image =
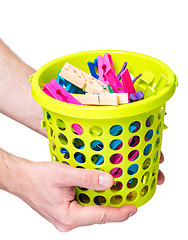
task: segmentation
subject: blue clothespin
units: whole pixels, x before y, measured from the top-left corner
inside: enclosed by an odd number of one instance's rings
[[[134,175],[138,170],[138,165],[136,164],[131,165],[128,169],[128,174],[130,175]]]
[[[97,57],[94,61],[94,63],[90,61],[87,63],[91,74],[94,78],[99,79],[99,75],[96,73],[95,68],[96,66],[98,69],[98,61]]]
[[[103,160],[104,162],[104,158],[105,157],[101,156],[96,160],[95,165],[99,165],[102,164]]]
[[[153,145],[149,144],[145,147],[144,152],[144,154],[145,156],[149,154],[151,146]]]
[[[103,149],[103,145],[101,141],[97,140],[96,140],[92,142],[91,143],[91,148],[96,151],[101,151]]]
[[[82,153],[78,153],[76,157],[75,156],[75,160],[79,163],[84,163],[85,162],[83,158],[83,154]]]
[[[83,90],[79,88],[73,84],[69,82],[66,84],[65,90],[69,92],[69,93],[84,94]]]
[[[123,129],[122,128],[120,125],[116,125],[110,129],[110,134],[113,136],[117,136],[121,134]]]
[[[58,83],[63,87],[65,87],[68,83],[68,81],[64,79],[64,78],[59,75],[61,71],[61,69],[58,73],[56,80],[57,84]]]
[[[65,79],[59,75],[59,73],[62,71],[60,70],[57,77],[56,79],[56,83],[57,82],[63,87],[64,87],[67,92],[71,93],[84,94],[84,91],[83,93],[82,89],[79,88]]]
[[[118,139],[114,140],[110,143],[110,148],[113,150],[118,150],[120,145],[121,143],[122,145],[122,141]]]

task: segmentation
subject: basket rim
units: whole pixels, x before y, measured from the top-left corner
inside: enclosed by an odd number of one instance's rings
[[[118,50],[94,50],[92,51],[86,51],[72,54],[61,57],[56,59],[49,62],[44,65],[39,69],[31,76],[30,81],[32,82],[31,87],[31,92],[34,99],[44,108],[48,110],[59,114],[63,114],[67,116],[79,118],[86,118],[90,119],[92,118],[96,119],[119,118],[136,115],[146,112],[148,112],[154,109],[163,105],[171,98],[175,91],[177,84],[177,77],[173,72],[170,67],[163,62],[153,57],[143,54],[134,52]],[[159,65],[164,68],[164,69],[168,75],[168,82],[166,86],[157,94],[145,99],[141,101],[134,102],[130,104],[126,104],[115,106],[86,106],[71,104],[59,101],[50,97],[44,93],[39,85],[39,80],[42,73],[46,71],[49,67],[54,66],[59,62],[63,60],[67,61],[73,57],[83,57],[87,54],[95,54],[97,55],[107,53],[111,54],[115,53],[133,55],[148,59],[154,63]]]

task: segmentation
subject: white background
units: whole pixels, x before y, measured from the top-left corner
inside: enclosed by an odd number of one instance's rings
[[[133,51],[150,55],[163,61],[170,66],[179,79],[179,85],[175,94],[167,105],[165,123],[169,129],[164,131],[162,149],[166,161],[160,166],[166,176],[166,180],[163,186],[158,186],[156,193],[148,203],[139,209],[136,215],[124,223],[112,223],[104,225],[95,225],[88,227],[82,227],[67,233],[60,233],[49,223],[19,199],[0,190],[0,239],[28,239],[57,239],[125,239],[172,239],[187,239],[188,235],[187,230],[188,199],[187,194],[187,173],[188,169],[187,144],[187,112],[188,66],[187,58],[188,54],[188,45],[187,28],[188,22],[186,0],[172,1],[165,0],[151,1],[120,1],[100,0],[90,1],[86,0],[64,1],[39,1],[13,1],[7,0],[0,3],[0,37],[25,61],[36,69],[51,60],[67,54],[88,50],[101,49],[113,49]],[[50,161],[48,141],[37,133],[0,114],[0,143],[4,149],[16,155],[35,161]]]

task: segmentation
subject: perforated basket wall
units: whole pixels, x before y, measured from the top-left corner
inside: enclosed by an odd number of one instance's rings
[[[51,153],[52,161],[58,161],[75,167],[99,169],[112,174],[116,183],[110,189],[100,192],[77,187],[76,198],[79,203],[84,205],[91,204],[95,204],[107,206],[121,206],[127,204],[132,204],[139,206],[147,202],[153,195],[156,188],[161,146],[163,125],[164,119],[165,105],[149,112],[134,116],[117,119],[100,120],[92,119],[87,120],[80,118],[73,118],[51,112],[46,109],[43,109],[50,149]],[[82,133],[78,136],[72,127],[73,124],[79,124],[82,129]],[[119,145],[118,150],[112,149],[113,143]],[[97,140],[98,146],[93,147],[92,142]],[[119,156],[118,164],[114,164],[114,160]],[[118,127],[119,131],[113,131]],[[96,161],[100,156],[100,161]]]

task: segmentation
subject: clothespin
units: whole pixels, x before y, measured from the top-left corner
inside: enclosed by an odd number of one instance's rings
[[[127,65],[127,62],[124,62],[124,63],[121,70],[120,71],[117,75],[118,79],[120,80],[122,72],[124,71]]]
[[[71,93],[84,94],[84,92],[79,88],[73,84],[63,78],[59,75],[61,71],[62,70],[60,70],[56,79],[56,83],[57,82],[63,87],[64,87],[67,92]]]
[[[143,92],[139,91],[137,91],[136,94],[132,94],[134,93],[130,94],[130,100],[133,102],[138,101],[144,98],[144,96]]]
[[[120,125],[117,125],[113,127],[110,129],[110,134],[113,136],[117,136],[121,134],[123,129]]]
[[[58,100],[69,103],[73,104],[82,105],[81,103],[70,94],[59,84],[53,79],[52,79],[49,84],[45,84],[43,88],[43,92],[44,92],[51,97],[52,97]]]
[[[138,170],[138,165],[136,164],[131,165],[128,169],[128,174],[130,175],[134,175]],[[130,184],[132,182],[131,180]]]
[[[117,139],[113,141],[112,141],[110,145],[110,148],[113,150],[119,150],[122,146],[123,144],[121,140]]]
[[[81,135],[83,131],[82,127],[78,124],[74,124],[76,123],[72,124],[71,126],[76,133],[77,135]]]
[[[104,57],[103,57],[99,55],[97,57],[98,61],[98,65],[99,79],[101,81],[107,85],[109,85],[109,83],[107,79],[106,78],[105,73],[110,69],[112,69],[115,73],[115,71],[111,55],[107,53],[106,54],[105,52]]]
[[[95,157],[92,157],[93,161],[95,165],[101,165],[103,163],[104,159],[104,157],[100,155],[99,154],[99,158],[96,154]]]
[[[164,88],[167,83],[167,79],[162,75],[156,83],[154,87],[149,86],[147,90],[146,91],[145,98],[146,96],[146,98],[158,93],[158,92]]]
[[[122,72],[121,77],[124,89],[124,91],[128,93],[128,98],[130,101],[130,94],[136,94],[135,88],[134,88],[131,77],[127,68]]]
[[[139,136],[134,136],[134,138],[133,136],[129,142],[129,146],[133,147],[139,145],[137,144],[141,141],[140,140]]]
[[[121,83],[113,70],[111,68],[107,70],[104,74],[106,78],[106,79],[110,85],[112,89],[115,93],[121,93],[125,92],[123,85]]]
[[[63,155],[65,159],[68,159],[69,157],[69,152],[64,148],[59,151],[63,154]]]
[[[90,105],[116,105],[128,103],[128,94],[126,93],[113,93],[109,94],[97,93],[87,93],[85,94],[77,94],[73,95],[77,100],[83,104]]]
[[[91,76],[77,68],[66,62],[60,73],[60,76],[64,78],[70,82],[83,90],[83,91],[92,93],[95,92],[101,93],[101,92],[105,93],[109,93],[107,86],[107,85]]]
[[[113,164],[119,164],[122,160],[122,155],[120,154],[116,154],[112,155],[112,156],[110,160]]]
[[[103,145],[101,141],[97,140],[96,140],[92,142],[91,143],[91,148],[96,151],[101,151],[103,149]]]
[[[139,151],[137,150],[133,151],[132,151],[130,155],[129,153],[129,159],[130,161],[134,161],[138,158],[139,154]]]
[[[94,63],[89,61],[88,60],[88,64],[87,62],[91,75],[96,79],[99,79],[99,75],[96,73],[95,68],[98,68],[98,60],[97,57],[94,61]]]
[[[61,69],[58,73],[56,80],[56,82],[62,86],[63,87],[65,87],[68,83],[68,81],[63,78],[59,75],[61,71]]]
[[[147,71],[145,71],[141,77],[140,76],[138,80],[137,78],[137,80],[134,84],[134,86],[137,92],[138,90],[143,92],[143,93],[145,97],[145,94],[147,90],[147,89],[149,86],[152,87],[154,80],[155,76],[149,72]]]
[[[79,163],[84,163],[85,161],[85,159],[83,159],[83,154],[81,153],[77,153],[76,157],[75,155],[75,160]]]

